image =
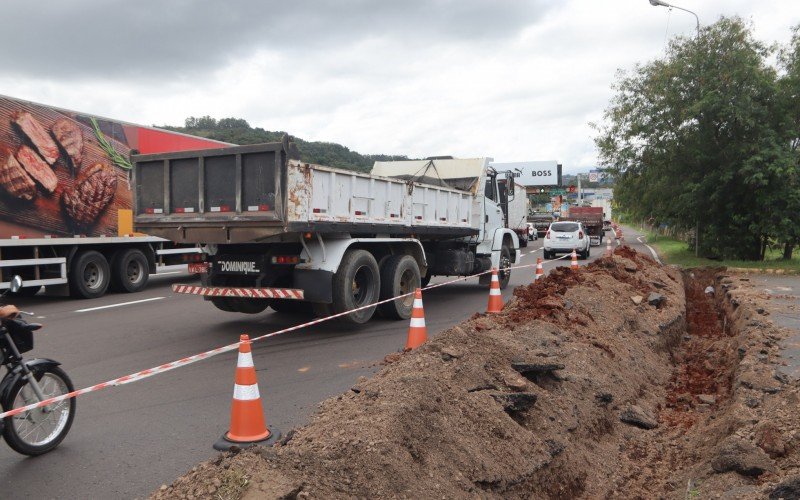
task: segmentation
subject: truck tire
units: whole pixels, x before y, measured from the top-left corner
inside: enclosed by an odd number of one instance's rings
[[[145,254],[139,249],[132,248],[118,251],[113,256],[111,260],[111,286],[114,291],[130,293],[137,292],[143,289],[147,284],[149,277],[149,265]]]
[[[71,296],[75,298],[88,299],[97,298],[103,296],[107,290],[110,283],[111,275],[109,265],[105,257],[101,253],[91,250],[79,253],[74,259],[70,266],[69,287]]]
[[[373,255],[365,250],[355,249],[346,252],[340,264],[339,269],[334,275],[332,288],[333,296],[333,312],[337,314],[370,304],[378,301],[380,293],[380,274],[377,262]],[[366,323],[374,314],[376,307],[373,306],[342,316],[342,321],[357,324]]]
[[[511,264],[511,256],[510,251],[508,247],[504,245],[501,249],[499,269],[498,270],[498,277],[500,284],[500,289],[505,289],[509,282],[511,274],[510,266]],[[503,268],[509,268],[504,270]]]
[[[588,245],[585,251],[581,252],[580,257],[583,260],[587,260],[590,255],[590,253],[591,245]]]
[[[236,298],[228,297],[227,302],[228,307],[234,312],[249,314],[257,314],[263,312],[269,305],[269,299]]]
[[[216,308],[225,312],[238,312],[233,309],[229,303],[227,298],[223,297],[215,297],[210,300]]]
[[[409,255],[393,255],[386,260],[381,268],[380,277],[380,299],[382,300],[410,293],[412,295],[379,305],[378,309],[383,318],[399,320],[409,319],[412,313],[414,297],[412,292],[421,287],[420,271],[415,259]]]
[[[312,312],[312,308],[309,302],[292,299],[272,299],[269,304],[270,306],[275,312],[283,314],[307,314]]]

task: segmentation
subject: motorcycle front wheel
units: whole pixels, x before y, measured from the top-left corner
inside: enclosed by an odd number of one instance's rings
[[[31,456],[41,455],[54,449],[66,436],[72,424],[76,410],[75,397],[44,407],[35,409],[5,418],[3,436],[10,447],[19,453]],[[58,367],[48,367],[34,373],[45,398],[56,397],[74,391],[73,384],[65,372]],[[26,378],[21,378],[8,393],[2,404],[5,411],[40,402]]]

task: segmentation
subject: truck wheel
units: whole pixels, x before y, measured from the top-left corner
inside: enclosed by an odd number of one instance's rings
[[[223,297],[215,297],[211,298],[211,302],[216,308],[225,312],[236,312],[229,303],[227,298]]]
[[[236,312],[248,314],[257,314],[263,312],[269,305],[269,300],[265,299],[235,298],[227,297],[227,304],[232,310],[232,312]]]
[[[500,289],[505,289],[509,282],[511,274],[510,265],[511,267],[511,256],[510,251],[508,247],[504,245],[501,249],[500,260],[498,272],[498,277],[500,284]]]
[[[376,302],[380,293],[380,275],[378,265],[373,255],[366,251],[358,249],[346,252],[333,279],[333,311],[338,314],[344,312]],[[359,324],[366,323],[374,314],[376,307],[372,306],[346,315],[341,317],[343,321]]]
[[[111,260],[111,286],[114,291],[131,293],[141,291],[146,285],[149,278],[149,265],[146,256],[141,250],[133,248],[119,251],[115,253]]]
[[[381,269],[380,278],[380,299],[383,300],[409,293],[413,294],[378,306],[378,310],[385,318],[403,320],[411,317],[414,299],[413,292],[422,285],[419,268],[415,259],[409,255],[393,255],[386,260]]]
[[[105,257],[100,253],[96,251],[86,251],[77,255],[71,265],[69,281],[69,287],[71,296],[75,298],[89,299],[101,297],[107,291],[110,281],[110,272],[109,265]]]
[[[522,248],[526,248],[528,245],[528,238],[526,237],[524,238],[520,238],[519,241],[519,246]]]
[[[590,251],[591,245],[587,246],[586,250],[581,253],[581,256],[582,260],[587,260],[590,255]]]
[[[270,301],[270,306],[276,313],[295,314],[307,314],[311,312],[312,308],[308,302],[292,299],[274,299]]]

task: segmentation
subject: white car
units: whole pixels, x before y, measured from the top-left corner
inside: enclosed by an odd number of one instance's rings
[[[527,223],[528,233],[528,239],[529,241],[533,241],[538,240],[538,232],[533,223]]]
[[[588,258],[590,254],[590,239],[584,227],[580,222],[564,221],[560,221],[551,223],[544,237],[543,252],[545,259],[552,259],[557,253],[571,253],[574,249],[578,254],[579,258],[584,259]]]

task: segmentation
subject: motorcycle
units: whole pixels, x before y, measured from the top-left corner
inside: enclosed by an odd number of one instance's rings
[[[43,325],[36,323],[29,323],[19,318],[0,319],[0,362],[7,370],[0,384],[0,404],[5,411],[36,403],[71,392],[75,389],[68,375],[59,367],[60,363],[54,360],[41,358],[24,360],[21,354],[33,350],[33,331],[39,330]],[[76,411],[75,397],[62,401],[0,419],[0,432],[10,447],[21,454],[36,456],[49,452],[60,444],[70,430]],[[21,277],[15,275],[8,290],[2,296],[9,291],[16,293],[23,285]],[[26,315],[34,315],[27,312],[19,311]]]

